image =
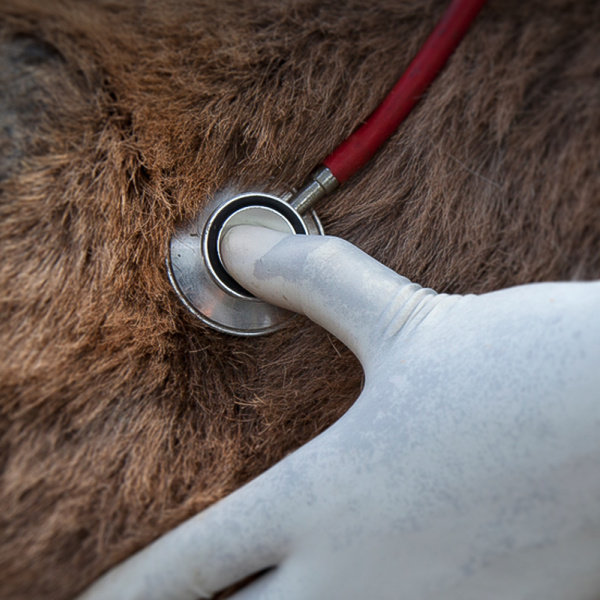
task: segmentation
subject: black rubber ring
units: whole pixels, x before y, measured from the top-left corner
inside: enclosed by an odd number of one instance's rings
[[[283,201],[257,194],[243,197],[225,204],[213,217],[207,236],[207,255],[206,260],[210,261],[210,265],[216,275],[224,285],[238,293],[250,298],[255,297],[232,278],[221,262],[217,246],[220,232],[226,220],[233,214],[243,208],[254,206],[270,208],[283,216],[290,224],[296,234],[307,234],[306,228],[299,214],[290,206]]]

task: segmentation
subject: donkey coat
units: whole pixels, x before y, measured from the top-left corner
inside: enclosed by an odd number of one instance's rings
[[[166,246],[177,225],[193,217],[214,194],[239,191],[286,192],[300,185],[314,167],[370,114],[410,61],[445,9],[447,0],[89,0],[1,0],[0,11],[0,599],[4,600],[68,600],[108,569],[188,517],[226,495],[322,431],[350,407],[362,387],[360,364],[337,340],[302,317],[267,338],[241,339],[211,331],[185,310],[168,283],[165,266]],[[317,207],[327,233],[345,238],[410,279],[441,292],[478,293],[532,281],[586,279],[600,277],[600,3],[596,0],[490,0],[453,56],[405,123],[364,170]]]

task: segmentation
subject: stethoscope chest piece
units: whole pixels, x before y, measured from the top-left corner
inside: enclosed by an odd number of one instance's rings
[[[256,225],[286,233],[303,235],[324,233],[314,210],[301,215],[289,204],[278,197],[262,193],[247,193],[222,201],[217,199],[205,208],[194,221],[185,224],[178,229],[170,242],[167,266],[169,278],[177,294],[188,309],[202,321],[218,331],[240,336],[255,336],[270,333],[283,327],[295,315],[289,311],[264,302],[247,291],[229,275],[222,263],[220,253],[220,243],[225,233],[231,228],[238,225]]]
[[[258,225],[293,234],[323,234],[322,228],[312,208],[314,204],[346,181],[365,165],[408,115],[458,44],[486,0],[453,0],[446,13],[396,84],[373,114],[347,139],[325,158],[300,190],[287,201],[264,193],[247,193],[225,200],[216,198],[195,220],[181,227],[171,239],[167,261],[169,278],[177,294],[190,311],[205,323],[220,331],[241,336],[251,336],[269,333],[282,327],[294,316],[290,312],[263,302],[245,290],[227,273],[220,256],[220,243],[226,230],[237,225]]]

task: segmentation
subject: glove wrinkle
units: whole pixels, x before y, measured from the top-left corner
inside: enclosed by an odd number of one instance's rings
[[[382,334],[381,338],[377,337],[376,343],[379,347],[382,341],[391,341],[404,334],[406,335],[421,323],[438,303],[438,294],[432,290],[413,283],[400,288],[398,292],[392,299],[382,314],[381,319],[381,326]]]

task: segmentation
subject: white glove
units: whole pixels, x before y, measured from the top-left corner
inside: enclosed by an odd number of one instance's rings
[[[533,284],[477,296],[439,295],[406,280],[339,238],[291,236],[247,226],[230,231],[222,248],[228,270],[250,291],[270,302],[305,314],[341,339],[359,357],[365,372],[365,388],[352,408],[328,430],[247,485],[163,537],[104,576],[82,598],[89,600],[193,600],[206,597],[252,574],[274,567],[234,595],[235,599],[318,600],[432,599],[449,600],[591,600],[600,595],[600,282]]]

